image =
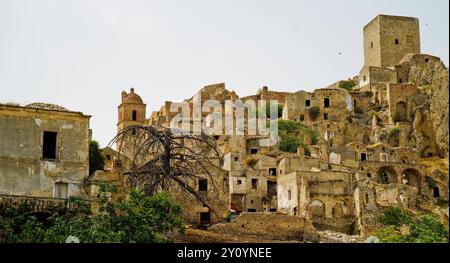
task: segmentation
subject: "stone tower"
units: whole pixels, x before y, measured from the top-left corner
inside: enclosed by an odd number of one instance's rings
[[[144,125],[146,118],[146,104],[144,104],[140,96],[135,93],[133,88],[131,88],[129,93],[122,91],[121,96],[121,103],[118,107],[118,117],[117,132],[119,132],[123,129],[129,126],[134,125]]]
[[[397,16],[379,15],[364,27],[364,54],[365,66],[371,66],[384,68],[398,64],[405,55],[409,53],[420,53],[420,35],[419,22],[418,18]]]

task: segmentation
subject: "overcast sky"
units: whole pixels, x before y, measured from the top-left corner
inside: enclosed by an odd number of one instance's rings
[[[190,97],[205,85],[224,82],[229,90],[235,90],[239,96],[253,95],[260,86],[267,85],[271,90],[286,91],[311,90],[324,87],[338,80],[355,76],[363,65],[362,27],[379,13],[419,17],[421,24],[422,52],[439,56],[448,66],[449,54],[449,0],[422,1],[410,0],[343,0],[339,1],[265,0],[194,0],[128,1],[0,0],[0,102],[16,102],[22,104],[37,102],[55,103],[93,116],[90,122],[94,137],[104,147],[115,134],[117,121],[117,107],[120,102],[120,92],[133,86],[147,104],[147,115],[160,108],[165,100],[178,101]]]

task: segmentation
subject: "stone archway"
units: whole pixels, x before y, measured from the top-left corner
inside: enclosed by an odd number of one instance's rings
[[[420,193],[421,189],[421,175],[419,171],[415,169],[411,168],[407,168],[409,169],[404,170],[403,174],[406,185],[408,185],[412,187],[416,187]]]
[[[399,183],[398,182],[398,178],[397,173],[394,168],[393,168],[390,166],[385,166],[378,169],[378,183],[385,184]]]
[[[325,213],[325,205],[322,201],[318,200],[312,200],[309,205],[312,217],[315,218],[325,218],[326,214]]]

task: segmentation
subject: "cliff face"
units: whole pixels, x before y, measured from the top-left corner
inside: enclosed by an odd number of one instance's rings
[[[415,136],[417,146],[423,145],[425,139],[431,140],[431,144],[435,145],[437,152],[441,158],[449,158],[449,153],[449,71],[439,58],[426,55],[412,54],[404,58],[400,66],[410,82],[418,85],[428,94],[428,99],[426,103],[417,109],[418,110],[414,124]],[[432,130],[430,132],[430,125]]]

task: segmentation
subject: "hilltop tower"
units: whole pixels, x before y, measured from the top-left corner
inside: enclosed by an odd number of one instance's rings
[[[134,92],[134,88],[131,88],[129,93],[122,91],[121,96],[121,103],[118,107],[118,117],[117,132],[119,132],[123,129],[132,125],[144,125],[146,118],[146,106],[140,96]]]
[[[370,66],[382,68],[386,68],[398,64],[407,53],[420,53],[420,37],[419,20],[418,18],[410,17],[383,15],[378,15],[364,27],[364,61],[365,66]]]

